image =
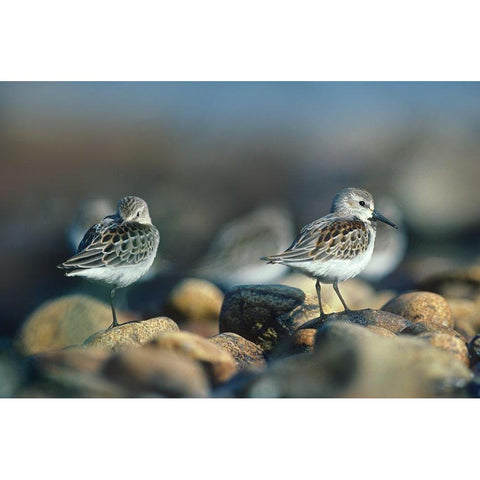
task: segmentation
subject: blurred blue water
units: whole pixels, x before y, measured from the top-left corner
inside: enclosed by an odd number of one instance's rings
[[[19,122],[30,124],[71,120],[93,122],[135,123],[170,117],[181,123],[203,124],[215,129],[228,121],[234,121],[245,127],[282,124],[294,126],[299,121],[305,129],[309,124],[331,128],[346,122],[355,122],[373,117],[401,117],[411,115],[426,115],[434,117],[461,117],[467,121],[480,121],[480,84],[472,82],[266,82],[56,82],[42,83],[38,82],[6,83],[0,84],[0,95],[4,120],[13,125]]]

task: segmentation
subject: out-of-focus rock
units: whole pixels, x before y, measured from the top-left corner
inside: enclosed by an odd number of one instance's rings
[[[143,346],[139,348],[114,353],[104,366],[103,373],[109,379],[123,386],[130,396],[150,396],[155,395],[169,397],[206,397],[209,393],[209,382],[205,371],[200,363],[186,356],[167,349],[162,349],[151,346]]]
[[[230,353],[226,350],[204,338],[189,332],[180,331],[176,332],[163,333],[152,340],[148,345],[157,348],[173,351],[198,361],[206,368],[212,383],[217,384],[227,380],[236,372],[236,365],[234,359]]]
[[[382,337],[361,326],[339,321],[328,321],[317,331],[314,353],[298,355],[274,362],[264,373],[251,379],[250,384],[244,389],[247,396],[256,397],[423,397],[460,395],[459,393],[471,379],[471,374],[467,367],[450,354],[430,345],[424,340],[407,336],[392,338]]]
[[[167,314],[178,322],[189,321],[203,322],[217,324],[224,296],[223,292],[213,284],[206,280],[192,278],[188,278],[177,284],[170,294],[165,307]]]
[[[473,337],[474,337],[476,333],[476,329],[466,319],[461,318],[455,320],[455,330],[461,334],[464,339],[468,341],[469,340]]]
[[[468,351],[466,342],[458,336],[454,336],[447,333],[435,332],[426,332],[418,335],[418,338],[425,340],[433,346],[443,349],[468,366],[469,364]]]
[[[465,339],[470,340],[475,334],[480,333],[480,297],[478,297],[473,300],[458,298],[447,298],[448,302],[452,310],[455,324],[455,329],[463,335]]]
[[[30,355],[54,349],[63,348],[68,346],[81,344],[90,336],[99,330],[106,329],[112,322],[112,315],[110,306],[91,297],[77,294],[63,297],[46,302],[39,306],[26,320],[22,326],[16,341],[18,349],[25,355]],[[117,313],[119,323],[126,321],[126,316],[121,313]]]
[[[252,368],[263,368],[266,364],[264,353],[260,346],[234,333],[227,332],[214,336],[208,340],[229,352],[235,360],[236,367],[240,370]]]
[[[475,264],[469,267],[457,269],[453,268],[433,274],[423,279],[419,284],[420,288],[438,293],[448,298],[460,298],[473,299],[480,295],[480,265]]]
[[[227,292],[220,315],[220,333],[233,332],[259,345],[266,353],[270,353],[280,340],[293,334],[300,325],[310,319],[319,315],[318,302],[312,297],[305,298],[305,293],[298,289],[280,285],[251,285],[234,287]]]
[[[446,300],[441,296],[437,294],[429,292],[410,292],[395,297],[382,307],[382,310],[403,316],[412,322],[434,322],[452,328],[454,323],[451,310]]]
[[[98,373],[102,368],[104,364],[109,357],[110,353],[106,350],[97,348],[83,347],[71,347],[69,348],[54,350],[37,354],[29,358],[30,362],[36,369],[54,374],[64,370],[70,370],[78,372],[93,373]]]
[[[82,347],[70,347],[62,349],[54,350],[33,355],[27,359],[30,370],[29,377],[31,381],[20,390],[19,397],[76,397],[87,398],[92,397],[113,398],[127,395],[123,388],[102,377],[100,373],[110,354],[104,350]]]
[[[0,398],[6,398],[15,396],[16,392],[25,380],[26,373],[24,365],[22,363],[22,359],[12,349],[8,341],[0,339]]]
[[[311,328],[317,328],[321,327],[323,323],[336,322],[343,322],[352,323],[364,326],[380,327],[396,334],[411,326],[411,322],[399,315],[381,310],[376,310],[366,309],[364,310],[353,310],[329,314],[323,321],[319,318],[306,322],[298,328],[300,329]]]
[[[193,320],[182,321],[178,324],[181,330],[189,332],[198,335],[205,338],[209,338],[219,333],[218,318],[216,322],[209,322]]]
[[[174,321],[167,317],[160,317],[136,322],[130,322],[111,329],[104,330],[96,333],[91,336],[84,342],[84,346],[109,350],[114,351],[122,350],[134,347],[138,347],[150,341],[165,332],[175,332],[179,330],[178,326]]]

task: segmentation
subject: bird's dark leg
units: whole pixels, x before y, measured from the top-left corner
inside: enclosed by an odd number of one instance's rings
[[[333,287],[337,295],[341,301],[344,307],[345,311],[350,311],[343,298],[340,293],[338,286],[338,282],[334,282],[333,285]]]
[[[110,324],[109,329],[116,327],[118,324],[115,310],[114,303],[116,288],[113,288],[111,291],[110,298],[111,308],[113,317],[113,321],[111,325]]]
[[[316,282],[316,289],[319,305],[320,314],[320,318],[322,318],[323,319],[326,315],[323,310],[322,306],[321,297],[321,285],[319,279],[317,279]]]

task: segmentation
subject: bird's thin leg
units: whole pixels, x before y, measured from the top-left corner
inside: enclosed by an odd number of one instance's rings
[[[110,298],[111,308],[113,317],[113,321],[111,325],[110,324],[109,329],[116,327],[118,324],[115,310],[114,303],[116,288],[113,288],[111,291]]]
[[[319,305],[320,314],[320,318],[324,318],[325,316],[325,314],[322,307],[321,296],[321,285],[319,279],[317,279],[316,282],[316,289]]]
[[[343,298],[340,293],[338,286],[338,282],[334,282],[333,285],[333,287],[337,295],[341,301],[344,307],[345,311],[350,311]]]

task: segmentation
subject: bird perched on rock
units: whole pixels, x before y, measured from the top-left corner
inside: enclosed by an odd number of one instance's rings
[[[339,291],[338,284],[359,274],[369,262],[374,248],[377,221],[381,221],[393,227],[398,228],[392,222],[375,210],[373,198],[369,192],[355,188],[345,188],[336,194],[333,200],[329,214],[303,227],[300,233],[289,248],[282,253],[261,258],[269,263],[285,265],[301,272],[315,279],[321,320],[325,317],[321,301],[321,282],[332,284],[346,311],[349,309]]]
[[[66,276],[80,276],[111,287],[110,299],[113,321],[109,329],[118,325],[114,304],[116,289],[125,287],[133,283],[148,271],[155,258],[159,242],[159,231],[152,225],[147,203],[139,197],[133,196],[128,196],[119,200],[116,214],[107,216],[88,230],[81,241],[76,254],[56,267],[66,270]]]

